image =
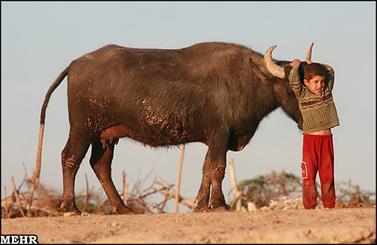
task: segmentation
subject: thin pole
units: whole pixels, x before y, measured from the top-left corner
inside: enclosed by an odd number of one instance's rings
[[[238,189],[237,186],[237,182],[235,174],[234,160],[232,158],[229,162],[230,175],[232,184],[232,189],[235,197],[236,203],[236,209],[237,211],[241,209],[241,200],[240,198],[242,194],[241,193]]]
[[[177,214],[179,210],[180,194],[180,186],[181,180],[182,168],[184,156],[185,147],[184,144],[181,144],[180,147],[180,155],[179,159],[177,173],[176,178],[176,182],[175,199],[175,211]]]

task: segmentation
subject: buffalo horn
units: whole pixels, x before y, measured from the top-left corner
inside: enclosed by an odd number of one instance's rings
[[[307,51],[306,59],[305,59],[308,64],[312,63],[311,59],[313,44],[314,46],[314,42],[312,42],[308,48]]]
[[[267,70],[274,76],[279,78],[284,79],[285,75],[285,73],[284,68],[281,67],[273,62],[272,57],[272,52],[277,46],[275,45],[271,47],[265,52],[264,59]]]

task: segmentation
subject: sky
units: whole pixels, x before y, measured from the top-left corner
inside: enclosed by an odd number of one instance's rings
[[[9,194],[11,190],[11,176],[15,178],[16,183],[21,183],[25,172],[24,167],[30,176],[34,168],[38,140],[40,109],[47,89],[64,68],[73,60],[104,45],[113,44],[138,48],[155,48],[168,49],[183,48],[200,42],[215,41],[238,43],[262,53],[272,45],[277,45],[272,57],[279,60],[304,59],[308,45],[314,41],[312,60],[332,65],[335,71],[335,80],[333,94],[341,125],[333,129],[335,161],[335,183],[350,180],[364,190],[375,191],[376,185],[376,2],[315,2],[1,2],[1,187],[3,197],[5,185]],[[248,179],[274,171],[279,172],[283,170],[301,176],[302,134],[295,123],[281,109],[277,109],[263,119],[250,143],[240,152],[228,152],[227,160],[234,159],[236,180]],[[170,183],[175,184],[179,151],[177,147],[151,149],[124,137],[116,147],[112,167],[112,174],[116,187],[121,190],[122,170],[126,171],[131,184],[142,179],[146,188],[157,175]],[[61,152],[67,140],[69,128],[67,102],[67,80],[65,79],[52,95],[47,108],[43,146],[41,182],[62,192]],[[201,143],[189,143],[186,147],[182,173],[181,194],[193,199],[199,190],[202,168],[207,146]],[[76,178],[76,194],[85,188],[84,174],[88,175],[90,185],[101,188],[89,164],[90,148],[81,165]],[[228,202],[232,196],[228,194],[231,189],[230,173],[227,166],[223,186],[224,194]]]

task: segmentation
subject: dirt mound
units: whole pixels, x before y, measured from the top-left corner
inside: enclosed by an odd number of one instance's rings
[[[376,243],[376,208],[336,208],[334,209],[317,209],[313,210],[297,209],[291,209],[283,210],[279,209],[261,210],[250,212],[237,211],[221,213],[148,214],[128,215],[99,215],[46,217],[1,219],[1,234],[37,234],[40,243]]]

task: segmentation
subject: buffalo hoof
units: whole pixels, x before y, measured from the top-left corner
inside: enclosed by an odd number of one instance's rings
[[[219,207],[213,208],[210,209],[212,213],[213,212],[227,212],[232,211],[231,209],[226,206],[225,207],[223,206]]]
[[[210,208],[206,207],[197,207],[193,209],[194,214],[195,213],[206,212],[211,212],[212,210]]]
[[[65,212],[64,211],[63,216],[66,217],[78,216],[81,215],[75,212]]]
[[[81,215],[81,213],[77,208],[75,205],[67,205],[63,202],[60,207],[60,209],[63,213],[64,211],[64,216],[68,216]]]
[[[124,207],[118,208],[113,208],[112,210],[112,214],[120,215],[123,214],[135,214],[131,209],[125,206]]]
[[[233,210],[230,205],[224,204],[226,205],[220,205],[216,207],[212,206],[211,206],[210,210],[211,208],[211,212],[224,212],[233,211]]]
[[[194,208],[193,211],[194,213],[205,212],[224,212],[233,211],[233,209],[228,205],[224,206],[212,207],[208,207]]]

